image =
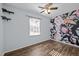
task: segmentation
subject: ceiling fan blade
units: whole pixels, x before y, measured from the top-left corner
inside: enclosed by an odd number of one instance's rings
[[[46,8],[50,8],[48,7],[52,6],[53,3],[49,3],[44,6]]]
[[[44,7],[39,6],[38,8],[44,9]]]
[[[40,12],[41,13],[45,12],[44,11],[44,10]]]
[[[49,3],[44,6],[48,6],[48,7],[52,5],[54,3]]]
[[[50,8],[50,10],[55,10],[59,8],[57,7],[54,7]]]

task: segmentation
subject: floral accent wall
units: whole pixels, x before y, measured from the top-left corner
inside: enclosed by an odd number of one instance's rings
[[[57,16],[53,19],[50,20],[51,25],[52,23],[52,28],[50,29],[51,35],[50,34],[51,38],[52,39],[60,41],[71,44],[78,45],[79,45],[79,9],[76,10],[72,10],[74,11],[70,12]]]

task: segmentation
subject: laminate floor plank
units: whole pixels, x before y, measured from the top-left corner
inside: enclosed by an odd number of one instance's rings
[[[6,53],[5,52],[5,56],[79,56],[79,48],[74,47],[61,43],[51,40],[50,40],[43,42],[39,44],[28,47],[23,48],[18,50]]]

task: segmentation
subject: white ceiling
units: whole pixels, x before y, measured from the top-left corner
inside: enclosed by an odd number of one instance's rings
[[[31,12],[33,12],[44,16],[49,17],[49,18],[54,17],[58,15],[62,14],[66,12],[73,11],[71,10],[78,9],[79,7],[79,3],[54,3],[53,6],[57,6],[59,8],[56,10],[51,11],[51,14],[49,15],[44,13],[40,13],[41,11],[40,7],[39,9],[38,6],[42,6],[46,4],[47,3],[7,3],[10,5],[15,6],[22,9],[27,10]]]

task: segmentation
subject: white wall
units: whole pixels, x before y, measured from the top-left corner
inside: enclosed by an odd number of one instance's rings
[[[4,50],[5,52],[14,50],[24,47],[34,44],[44,41],[49,40],[49,32],[50,34],[49,30],[50,28],[49,27],[49,23],[50,23],[48,18],[43,17],[40,15],[28,12],[27,10],[24,10],[17,8],[16,7],[4,4],[3,3],[3,7],[9,10],[11,10],[15,13],[14,14],[10,14],[10,15],[6,13],[5,14],[6,16],[11,18],[13,20],[6,22],[8,21],[4,21]],[[26,17],[26,15],[29,15],[41,18],[41,35],[35,36],[29,36],[29,19],[30,18]]]
[[[2,5],[0,3],[0,55],[2,55],[3,49],[3,29],[2,18],[1,19],[2,12],[1,11]]]

